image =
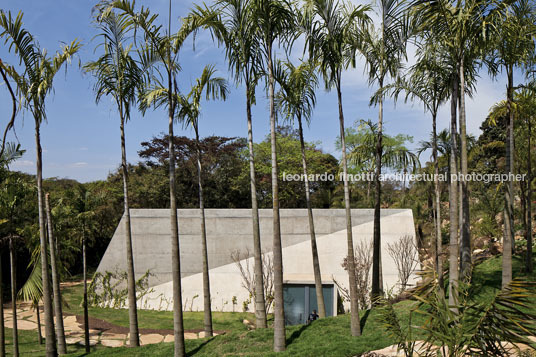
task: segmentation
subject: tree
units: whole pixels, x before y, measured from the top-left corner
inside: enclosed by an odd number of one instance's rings
[[[390,0],[380,0],[378,4],[378,14],[380,18],[380,26],[377,30],[371,23],[364,32],[362,42],[357,42],[356,47],[365,58],[368,69],[369,84],[377,83],[379,92],[382,92],[388,78],[396,78],[402,66],[401,60],[405,55],[408,33],[406,8],[406,1]],[[380,219],[381,197],[381,184],[380,179],[382,162],[383,112],[383,94],[377,99],[378,107],[378,120],[377,131],[378,137],[376,141],[374,182],[375,186],[374,221],[373,236],[373,258],[371,295],[373,300],[383,294],[381,271],[381,234]]]
[[[58,344],[58,350],[59,354],[67,354],[67,349],[65,339],[65,333],[63,321],[62,303],[59,274],[57,270],[58,269],[58,265],[56,261],[56,246],[52,222],[49,198],[51,194],[47,193],[45,195],[45,207],[47,219],[47,223],[49,243],[50,259],[54,301],[54,309],[56,320],[56,333]]]
[[[22,99],[20,104],[32,113],[35,124],[36,154],[36,174],[38,201],[39,222],[42,263],[42,272],[44,300],[46,347],[47,356],[53,356],[57,355],[54,332],[54,323],[52,313],[51,293],[46,245],[45,217],[43,201],[42,182],[42,151],[40,139],[40,127],[42,122],[46,117],[45,99],[52,90],[54,77],[65,63],[70,61],[82,45],[76,40],[64,46],[53,57],[49,57],[45,50],[41,50],[31,34],[22,27],[22,13],[19,13],[14,20],[11,13],[6,14],[3,10],[0,10],[0,25],[4,31],[0,36],[6,39],[10,49],[14,48],[15,52],[23,65],[23,71],[21,75],[12,67],[7,68],[7,73],[16,84],[19,95]]]
[[[435,222],[435,268],[439,281],[438,285],[441,290],[444,287],[443,280],[442,238],[441,229],[441,193],[438,178],[439,174],[438,151],[437,117],[440,106],[447,100],[449,87],[449,80],[448,63],[444,57],[444,49],[431,38],[427,38],[424,46],[419,48],[419,60],[415,65],[411,67],[407,80],[398,80],[393,86],[396,98],[401,90],[406,92],[405,101],[409,98],[419,100],[423,103],[425,110],[431,114],[432,118],[432,139],[431,144],[433,164],[434,166]]]
[[[498,35],[495,31],[502,26],[504,12],[509,3],[508,1],[474,0],[452,3],[448,0],[433,1],[421,0],[414,3],[414,14],[420,23],[419,30],[431,32],[436,40],[444,44],[450,61],[453,66],[456,78],[452,80],[451,103],[451,123],[451,129],[455,129],[456,111],[459,104],[460,158],[460,173],[465,176],[468,172],[465,96],[476,79],[474,72],[481,65],[481,61],[488,49],[489,39]],[[460,251],[460,273],[465,280],[469,278],[471,262],[471,250],[469,200],[468,187],[467,181],[463,180],[460,183],[461,194]],[[454,264],[454,244],[457,233],[458,220],[451,215],[451,263]],[[451,181],[451,188],[457,192],[451,191],[451,195],[458,194],[457,189]],[[450,273],[455,275],[454,266],[450,266]],[[456,208],[453,201],[450,209]],[[454,140],[453,131],[450,137]],[[450,166],[455,167],[455,162]]]
[[[227,83],[224,78],[214,76],[216,71],[214,67],[209,65],[204,68],[202,75],[198,78],[187,96],[182,98],[181,107],[178,113],[178,118],[187,126],[193,127],[195,134],[199,196],[199,205],[201,221],[201,231],[203,278],[204,304],[204,322],[205,336],[213,336],[211,301],[209,276],[208,253],[206,235],[205,215],[203,189],[201,158],[201,151],[199,143],[199,119],[201,111],[201,100],[204,95],[206,100],[213,99],[219,99],[226,100],[228,93]]]
[[[246,116],[248,127],[249,171],[252,214],[253,236],[255,287],[254,285],[256,328],[267,328],[263,275],[263,267],[260,234],[257,193],[257,186],[255,176],[255,157],[253,149],[253,132],[251,107],[255,102],[255,88],[261,72],[260,64],[261,64],[259,43],[255,39],[256,26],[252,18],[252,0],[220,0],[216,5],[217,11],[221,12],[225,35],[226,55],[230,70],[234,74],[234,78],[237,83],[244,83],[246,95]]]
[[[12,314],[13,326],[13,356],[18,357],[19,355],[18,328],[17,327],[17,297],[16,264],[16,254],[14,244],[14,240],[15,240],[21,237],[12,234],[7,237],[9,246],[10,263],[11,283]]]
[[[132,247],[132,240],[128,183],[128,174],[126,154],[125,131],[125,124],[130,119],[131,107],[136,101],[136,96],[143,82],[144,70],[136,60],[130,56],[131,46],[124,47],[131,26],[126,18],[120,16],[112,11],[98,13],[96,20],[102,36],[104,53],[95,61],[88,62],[84,67],[86,71],[92,73],[97,79],[94,87],[97,104],[103,96],[112,96],[118,111],[120,121],[121,143],[121,165],[123,180],[125,241],[126,249],[129,320],[129,343],[132,348],[140,346],[136,300],[136,283]]]
[[[304,25],[306,33],[306,43],[311,59],[319,63],[319,67],[323,77],[326,89],[329,90],[335,87],[337,94],[342,157],[344,188],[344,198],[346,214],[346,222],[348,253],[348,265],[351,313],[351,330],[352,336],[361,336],[358,296],[355,276],[354,261],[354,250],[348,174],[347,159],[341,86],[342,71],[349,65],[348,55],[351,50],[350,44],[354,37],[360,38],[360,31],[370,20],[367,14],[369,6],[351,6],[346,3],[341,3],[330,0],[311,0],[306,2]]]
[[[172,35],[171,30],[171,0],[169,2],[169,16],[167,34],[162,25],[156,25],[157,15],[152,15],[149,9],[142,7],[138,13],[134,9],[134,3],[127,0],[102,0],[99,6],[107,11],[117,9],[138,29],[142,29],[144,46],[141,50],[143,62],[150,66],[161,66],[165,75],[163,79],[157,75],[161,72],[156,70],[149,83],[145,83],[145,89],[140,98],[140,106],[143,112],[151,106],[158,107],[163,106],[168,108],[169,186],[171,242],[174,325],[174,353],[176,357],[185,355],[181,283],[179,238],[175,178],[175,169],[174,122],[179,105],[179,96],[176,76],[180,68],[178,61],[178,53],[187,37],[201,27],[208,27],[216,21],[216,17],[202,18],[192,15],[184,19],[181,27],[177,33]]]
[[[508,121],[506,147],[506,171],[509,175],[514,173],[514,111],[513,107],[514,95],[514,69],[526,64],[534,52],[535,47],[533,37],[536,32],[536,9],[533,3],[527,0],[520,0],[512,4],[506,12],[506,21],[501,17],[497,35],[492,43],[494,48],[493,55],[495,63],[505,70],[507,77],[507,91],[506,106]],[[514,238],[514,195],[513,181],[509,179],[505,187],[505,205],[504,214],[505,226],[503,244],[503,255],[502,286],[506,287],[512,279],[512,257]]]
[[[283,286],[283,266],[279,208],[278,162],[276,148],[277,144],[276,131],[276,113],[274,104],[275,94],[275,81],[274,46],[277,42],[288,45],[294,26],[294,19],[290,3],[285,0],[281,1],[269,0],[253,0],[252,7],[253,14],[252,18],[257,27],[256,38],[262,49],[264,71],[265,69],[268,92],[270,121],[272,174],[271,175],[273,210],[273,255],[274,277],[274,351],[278,352],[285,350],[285,328]]]
[[[278,110],[289,120],[297,119],[300,143],[304,182],[310,236],[313,267],[315,283],[316,299],[320,318],[326,317],[321,275],[316,239],[315,229],[310,194],[305,146],[303,131],[302,117],[309,125],[313,109],[316,103],[316,98],[315,91],[318,86],[318,79],[315,72],[316,68],[312,63],[303,63],[296,67],[289,62],[283,64],[283,68],[278,72],[277,79],[281,88],[276,97],[276,105]]]

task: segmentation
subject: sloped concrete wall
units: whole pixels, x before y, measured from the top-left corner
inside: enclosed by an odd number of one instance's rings
[[[233,295],[238,298],[238,310],[250,296],[243,287],[239,270],[231,258],[231,253],[239,249],[243,256],[248,251],[252,255],[252,234],[251,211],[247,209],[206,209],[211,291],[215,310],[231,311],[233,307],[231,302]],[[144,210],[131,210],[135,272],[138,277],[149,270],[155,275],[149,279],[154,290],[140,302],[141,308],[156,309],[171,309],[171,291],[169,210]],[[289,282],[313,282],[312,261],[306,209],[281,209],[281,224],[284,266],[284,279]],[[195,209],[179,210],[179,223],[183,296],[186,309],[203,310],[202,293],[200,225],[199,211]],[[314,215],[323,280],[329,282],[334,278],[347,287],[348,277],[341,264],[347,252],[345,213],[343,209],[316,209]],[[413,217],[410,209],[388,209],[381,211],[382,245],[382,265],[384,284],[387,288],[394,286],[399,278],[396,267],[386,248],[388,243],[393,243],[405,235],[415,236]],[[126,264],[123,221],[121,221],[97,270],[101,272],[125,269]],[[354,245],[363,240],[371,241],[373,229],[373,209],[353,209],[352,214]],[[263,252],[270,255],[272,246],[272,209],[260,210],[261,238]],[[244,258],[243,263],[253,266],[252,257]]]

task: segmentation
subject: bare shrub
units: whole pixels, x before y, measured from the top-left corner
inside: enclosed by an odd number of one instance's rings
[[[370,270],[372,266],[372,241],[367,241],[361,240],[356,246],[354,250],[354,262],[357,291],[358,304],[360,309],[365,309],[369,307],[370,303]],[[339,290],[342,296],[346,301],[350,301],[349,289],[343,287],[334,279],[333,279]],[[345,257],[341,265],[348,272],[348,257]]]
[[[239,249],[231,253],[231,257],[232,259],[239,269],[242,279],[242,285],[249,293],[251,298],[255,296],[255,276],[253,268],[254,262],[249,260],[250,254],[249,249],[246,249],[246,253],[242,255]],[[273,268],[273,258],[269,255],[261,254],[263,274],[263,284],[265,299],[265,306],[267,314],[270,310],[274,299],[274,294],[273,287],[274,289]]]
[[[401,288],[401,292],[406,289],[409,278],[414,271],[418,264],[417,253],[417,249],[415,245],[413,236],[409,235],[404,235],[396,242],[392,244],[388,242],[387,249],[389,254],[393,259],[397,267]]]

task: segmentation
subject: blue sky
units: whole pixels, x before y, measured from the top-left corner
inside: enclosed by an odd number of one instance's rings
[[[42,125],[43,167],[44,177],[66,177],[84,182],[106,178],[109,172],[114,171],[120,162],[120,133],[117,113],[110,99],[106,98],[96,105],[93,89],[94,80],[91,75],[82,73],[76,60],[67,68],[67,73],[61,72],[56,77],[54,90],[47,102],[48,121]],[[74,0],[2,0],[0,8],[16,14],[19,10],[24,12],[24,25],[50,54],[57,50],[62,42],[69,42],[77,37],[84,45],[78,56],[82,63],[96,59],[99,53],[93,53],[99,41],[92,38],[99,33],[92,24],[91,10],[97,1]],[[231,94],[226,102],[204,102],[200,128],[200,135],[246,136],[244,89],[231,83]],[[179,84],[185,93],[206,64],[214,64],[221,75],[231,81],[223,53],[212,41],[209,34],[202,33],[197,37],[195,52],[190,40],[179,53],[182,70]],[[413,148],[421,140],[428,139],[431,128],[431,119],[419,103],[407,104],[388,101],[385,106],[385,131],[390,134],[404,133],[414,137]],[[343,73],[343,98],[346,126],[360,119],[377,120],[377,108],[367,106],[374,88],[368,86],[361,61],[357,68]],[[334,145],[339,132],[335,92],[325,92],[322,86],[317,93],[318,101],[310,127],[305,130],[306,140],[318,142],[325,151],[339,157]],[[468,132],[478,135],[480,124],[491,106],[505,96],[505,81],[503,75],[492,81],[483,69],[474,98],[467,101]],[[143,118],[138,112],[133,112],[131,121],[126,125],[127,157],[133,163],[139,161],[137,151],[141,148],[140,143],[167,130],[166,110],[149,111]],[[33,117],[22,111],[17,118],[16,135],[9,135],[9,141],[19,141],[26,152],[23,158],[11,165],[11,169],[35,174],[35,149]],[[257,105],[253,108],[254,141],[261,141],[269,132],[268,107],[263,88],[259,86]],[[0,123],[3,127],[10,116],[11,104],[7,90],[2,82],[0,86]],[[179,18],[186,15],[194,1],[173,1],[172,21],[176,30],[180,24]],[[167,19],[168,0],[146,0],[137,2],[137,6],[149,6],[152,12],[162,14],[162,20]],[[0,59],[16,65],[16,59],[2,42],[0,46]],[[439,129],[448,127],[449,105],[442,107],[438,125]],[[178,124],[175,135],[193,136],[192,130],[184,130]],[[303,42],[298,41],[295,46],[300,47]]]

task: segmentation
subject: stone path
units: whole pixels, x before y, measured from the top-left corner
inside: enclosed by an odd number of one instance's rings
[[[89,343],[92,347],[97,344],[108,347],[119,347],[128,345],[129,333],[117,333],[107,332],[107,329],[89,329],[90,338]],[[64,326],[67,344],[76,344],[85,345],[83,324],[79,323],[76,315],[64,316]],[[30,304],[22,302],[17,304],[17,327],[21,330],[37,330],[37,314]],[[173,334],[145,333],[140,333],[140,344],[145,345],[166,342],[173,342]],[[4,308],[4,325],[8,328],[13,328],[13,322],[11,306],[7,304]],[[204,331],[199,332],[185,332],[185,339],[195,339],[204,337]],[[42,306],[39,306],[41,322],[41,330],[43,337],[45,332],[43,321],[44,314]],[[213,334],[218,336],[218,333]]]

